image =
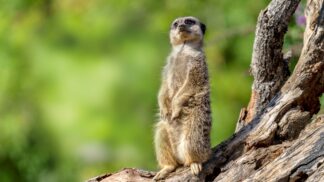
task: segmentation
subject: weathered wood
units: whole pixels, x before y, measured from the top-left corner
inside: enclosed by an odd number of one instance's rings
[[[300,1],[301,0],[289,0],[285,1],[271,1],[267,8],[260,12],[256,29],[255,37],[252,56],[251,68],[251,72],[254,78],[250,101],[247,108],[243,108],[241,112],[245,113],[240,115],[236,130],[237,131],[252,120],[258,113],[262,112],[266,107],[285,82],[290,74],[289,71],[288,62],[284,59],[282,51],[284,36],[288,28],[288,24]]]
[[[300,138],[297,140],[287,141],[280,144],[270,146],[266,148],[258,148],[254,150],[250,150],[234,160],[232,160],[232,157],[225,155],[236,150],[230,150],[226,151],[227,142],[220,145],[214,149],[214,156],[209,162],[205,164],[203,172],[199,178],[192,176],[189,169],[185,168],[181,168],[169,176],[165,181],[177,182],[178,181],[222,181],[226,182],[245,181],[296,181],[299,179],[310,181],[321,181],[324,177],[323,169],[324,165],[324,115],[319,117],[313,122],[300,134]],[[139,181],[143,182],[151,180],[155,174],[154,172],[150,172],[137,169],[123,169],[123,170],[114,174],[105,174],[89,180],[89,182],[104,182],[127,181]],[[224,161],[229,161],[227,166],[220,169],[217,165],[226,162]],[[239,148],[237,153],[241,153]],[[233,141],[228,141],[230,143]]]
[[[265,35],[274,36],[274,39],[260,39],[264,40],[278,40],[280,43],[267,43],[253,49],[267,49],[256,51],[251,65],[259,67],[254,69],[261,72],[254,75],[260,85],[257,97],[251,97],[257,102],[245,112],[240,114],[244,121],[243,127],[230,138],[214,148],[212,158],[204,164],[202,173],[197,177],[193,176],[188,168],[183,167],[170,174],[165,181],[229,181],[233,182],[246,181],[321,181],[324,177],[324,116],[320,116],[310,123],[311,119],[318,111],[320,107],[319,98],[324,91],[324,9],[323,0],[309,0],[307,4],[307,24],[304,35],[304,44],[300,58],[294,71],[287,81],[285,73],[281,51],[282,47],[282,38],[289,19],[284,12],[291,15],[299,1],[295,0],[272,0],[267,9],[261,12],[258,24],[264,23],[273,25],[263,30],[260,24],[256,34],[262,30]],[[114,174],[108,174],[95,178],[89,181],[150,181],[155,173],[134,169],[126,169]],[[252,107],[253,113],[251,121],[245,123],[246,115]],[[275,52],[268,51],[270,44]],[[267,90],[266,94],[258,94],[263,90]],[[272,71],[265,70],[270,64]],[[276,22],[272,18],[284,19]],[[263,62],[267,59],[271,59],[269,63]],[[262,74],[269,74],[273,76],[266,76]],[[279,86],[273,90],[272,86]],[[278,35],[274,32],[282,32]],[[275,74],[285,74],[280,76]]]
[[[256,181],[260,180],[265,181],[279,181],[284,179],[298,179],[298,176],[302,175],[302,168],[299,168],[304,164],[312,163],[311,165],[321,166],[321,162],[324,158],[324,117],[318,119],[307,127],[301,134],[299,140],[286,141],[280,144],[274,145],[264,148],[258,148],[249,151],[240,157],[230,163],[214,181],[219,181],[223,182],[230,181],[234,182],[237,181]],[[318,168],[314,166],[314,172]],[[305,170],[310,170],[310,168],[306,168]],[[283,180],[288,181],[290,180]]]
[[[282,134],[290,132],[294,130],[293,132],[297,133],[307,124],[308,118],[319,111],[320,107],[319,98],[324,91],[324,11],[323,0],[309,0],[307,8],[307,20],[308,20],[304,36],[305,43],[299,60],[293,73],[282,88],[281,90],[272,101],[269,111],[264,114],[261,122],[250,134],[248,144],[250,145],[263,144],[267,144],[270,142],[274,142],[273,137],[277,136],[282,137]],[[286,122],[284,116],[292,113],[294,111],[294,116],[291,121]],[[275,134],[280,128],[279,135]],[[288,123],[291,127],[285,127]],[[297,127],[295,123],[293,122],[298,123]]]
[[[147,182],[151,182],[152,180],[152,179],[156,173],[133,168],[126,168],[114,174],[109,173],[98,176],[88,180],[88,182],[119,182],[130,181]]]
[[[316,172],[322,170],[324,159],[324,116],[318,118],[311,124],[300,134],[300,139],[288,142],[293,144],[288,148],[278,157],[272,161],[268,161],[269,163],[245,180],[246,181],[254,181],[258,179],[262,179],[264,181],[303,181]]]

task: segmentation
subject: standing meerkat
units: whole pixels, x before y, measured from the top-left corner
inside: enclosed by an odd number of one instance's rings
[[[203,36],[207,27],[195,17],[179,17],[172,23],[170,33],[170,41],[172,45],[172,51],[167,60],[167,63],[163,70],[161,87],[158,96],[158,101],[160,113],[160,121],[156,124],[155,139],[155,147],[157,160],[161,169],[153,179],[158,180],[165,178],[170,173],[180,166],[190,166],[192,174],[198,175],[202,168],[202,163],[209,159],[211,152],[210,139],[211,121],[210,98],[209,94],[210,90],[207,65],[205,59],[205,55],[203,51]]]

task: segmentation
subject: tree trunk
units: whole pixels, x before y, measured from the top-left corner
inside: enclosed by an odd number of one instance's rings
[[[258,20],[252,58],[251,71],[254,77],[251,98],[247,109],[243,108],[238,120],[236,133],[226,141],[213,148],[212,158],[204,164],[202,173],[197,177],[192,175],[187,167],[177,169],[174,173],[170,174],[165,181],[217,181],[232,182],[247,181],[324,181],[324,116],[313,117],[320,109],[319,98],[324,91],[324,9],[323,0],[308,0],[305,13],[307,21],[302,52],[293,73],[289,76],[287,61],[282,54],[283,39],[290,19],[301,0],[272,0],[266,9],[261,11]],[[105,174],[89,180],[89,182],[126,181],[151,181],[155,173],[136,169],[124,169],[114,174]]]

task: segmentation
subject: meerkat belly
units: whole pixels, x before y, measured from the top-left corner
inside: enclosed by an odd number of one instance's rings
[[[183,84],[186,78],[187,64],[188,64],[185,60],[181,59],[175,59],[171,65],[168,73],[167,83],[168,81],[169,93],[172,98],[173,97],[181,87]]]
[[[174,123],[170,125],[178,125],[176,126],[171,126],[170,130],[169,131],[171,135],[172,135],[171,140],[173,144],[173,151],[174,155],[179,163],[182,164],[186,163],[185,162],[185,157],[187,152],[186,147],[187,149],[187,143],[185,138],[185,134],[183,130],[184,127],[178,123]]]
[[[185,134],[183,132],[179,139],[179,145],[177,147],[176,155],[178,159],[178,161],[182,163],[183,165],[185,162],[185,156],[188,155],[187,152],[188,151],[187,148],[187,142],[185,138]]]

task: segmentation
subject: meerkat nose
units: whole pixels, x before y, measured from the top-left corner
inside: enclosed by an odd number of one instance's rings
[[[182,24],[178,26],[180,31],[182,31],[186,30],[186,26],[183,24]]]

